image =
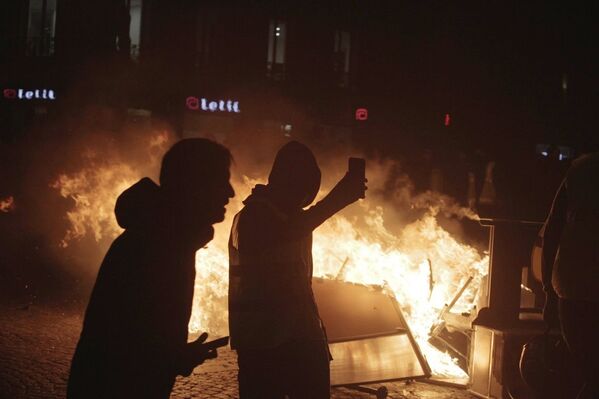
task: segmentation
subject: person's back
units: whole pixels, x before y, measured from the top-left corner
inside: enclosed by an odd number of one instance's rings
[[[73,362],[73,370],[78,370],[80,365],[94,376],[85,376],[84,381],[94,380],[100,384],[94,391],[98,392],[111,392],[120,397],[131,397],[132,392],[140,396],[140,389],[147,389],[147,397],[161,397],[171,390],[174,377],[183,371],[176,366],[176,353],[187,343],[187,324],[189,319],[194,277],[193,264],[166,254],[167,247],[162,243],[140,240],[125,233],[113,245],[104,262],[99,275],[88,307],[76,357]],[[160,270],[163,264],[177,264],[179,270],[169,270],[169,275]],[[139,259],[130,261],[130,253]],[[181,280],[184,284],[174,283],[175,279]],[[72,396],[76,391],[70,390]],[[89,387],[82,387],[87,391]]]

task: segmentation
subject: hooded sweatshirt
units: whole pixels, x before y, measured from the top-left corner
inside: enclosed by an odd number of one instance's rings
[[[291,215],[276,207],[270,199],[266,185],[258,185],[244,202],[245,207],[234,219],[229,246],[230,269],[229,300],[229,323],[232,349],[256,349],[274,347],[296,340],[324,340],[324,334],[312,292],[311,283],[313,267],[312,258],[312,233],[301,228],[294,227],[291,220],[295,215]]]
[[[165,210],[160,209],[159,187],[148,178],[144,178],[124,192],[117,201],[115,211],[118,222],[125,230],[112,244],[101,265],[86,312],[81,335],[73,361],[68,391],[84,388],[89,390],[89,397],[95,397],[103,392],[106,397],[130,394],[134,397],[141,397],[141,390],[156,393],[146,397],[161,397],[158,393],[174,381],[176,375],[184,372],[185,366],[182,361],[187,346],[188,324],[191,313],[195,278],[194,249],[177,240],[177,235],[161,224],[157,215]]]
[[[119,225],[124,229],[140,230],[149,227],[156,222],[156,214],[159,208],[159,195],[160,189],[158,185],[149,178],[145,177],[121,193],[117,199],[115,206],[115,216]]]
[[[320,202],[305,211],[301,208],[312,202],[320,185],[320,171],[312,154],[306,147],[296,142],[290,142],[279,151],[270,174],[268,186],[257,185],[244,203],[244,207],[234,218],[229,243],[229,324],[232,348],[237,350],[271,348],[290,342],[310,340],[327,340],[312,290],[313,263],[312,258],[312,231],[338,211],[355,200],[346,191],[346,186],[340,183]]]

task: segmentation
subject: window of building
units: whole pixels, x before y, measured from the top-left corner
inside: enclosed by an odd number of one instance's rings
[[[285,58],[286,40],[287,32],[286,23],[283,21],[271,18],[269,26],[268,39],[267,64],[267,76],[275,80],[283,80],[285,73]]]
[[[130,0],[129,6],[130,22],[129,28],[130,46],[130,51],[132,59],[138,59],[139,55],[140,45],[141,19],[142,15],[142,6],[143,0]]]
[[[349,83],[350,53],[351,37],[348,31],[335,30],[334,35],[334,66],[333,64],[334,71],[337,77],[337,84],[341,87],[347,87]]]
[[[196,42],[194,64],[196,68],[203,69],[207,67],[210,59],[213,55],[214,41],[214,30],[216,23],[216,15],[212,10],[207,7],[200,7],[197,18],[196,29]]]
[[[46,56],[54,54],[54,41],[56,13],[56,0],[29,0],[29,6],[28,23],[26,47],[26,54],[33,56]]]
[[[114,27],[115,25],[115,47],[117,51],[124,56],[128,56],[135,61],[139,58],[141,29],[142,11],[143,0],[121,0],[115,6],[114,10],[115,14]]]

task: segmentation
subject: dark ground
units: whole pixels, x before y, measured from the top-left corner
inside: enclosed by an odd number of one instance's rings
[[[73,303],[69,304],[59,303],[42,305],[25,301],[12,301],[4,300],[0,307],[0,399],[37,398],[61,398],[65,396],[66,383],[71,357],[78,338],[82,322],[83,306]],[[238,398],[236,375],[236,356],[232,350],[219,350],[219,357],[197,368],[190,377],[178,379],[171,398]],[[471,399],[475,397],[465,391],[417,382],[410,383],[398,382],[385,384],[389,391],[389,398],[402,399]],[[331,398],[374,398],[374,396],[349,390],[344,388],[333,388]],[[378,389],[379,384],[370,386]]]

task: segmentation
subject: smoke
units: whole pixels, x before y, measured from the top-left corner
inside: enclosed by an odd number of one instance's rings
[[[9,267],[8,280],[17,277],[30,286],[35,279],[54,273],[63,273],[90,286],[109,243],[121,232],[113,213],[115,198],[126,188],[144,176],[156,179],[162,155],[175,140],[175,134],[167,124],[142,113],[124,114],[107,107],[87,106],[80,115],[58,118],[33,127],[23,139],[13,144],[3,144],[2,187],[1,198],[13,197],[14,208],[9,214],[1,213],[3,236],[12,238],[4,241],[4,263]],[[444,218],[452,233],[460,235],[459,220],[465,218],[476,219],[476,214],[448,196],[433,192],[416,193],[414,184],[397,160],[368,156],[352,146],[350,135],[315,129],[307,116],[296,110],[293,114],[296,122],[292,131],[244,126],[236,129],[222,140],[233,154],[232,181],[237,192],[228,207],[226,220],[217,226],[214,247],[224,248],[232,219],[255,184],[265,182],[277,150],[291,138],[306,143],[314,152],[322,171],[322,187],[316,202],[325,195],[346,172],[348,156],[366,157],[368,185],[367,198],[343,210],[341,214],[355,225],[357,231],[367,223],[365,216],[378,212],[386,230],[396,235],[408,224],[428,213]],[[208,131],[203,136],[215,139]]]
[[[157,177],[160,158],[173,138],[170,128],[163,123],[140,117],[118,113],[108,107],[90,106],[77,116],[61,117],[34,124],[16,143],[2,143],[2,172],[1,197],[13,197],[14,208],[10,213],[0,214],[0,232],[4,238],[1,245],[2,259],[1,276],[12,295],[34,301],[41,296],[68,295],[86,297],[102,258],[109,244],[120,232],[113,213],[115,199],[120,192],[143,176]]]

